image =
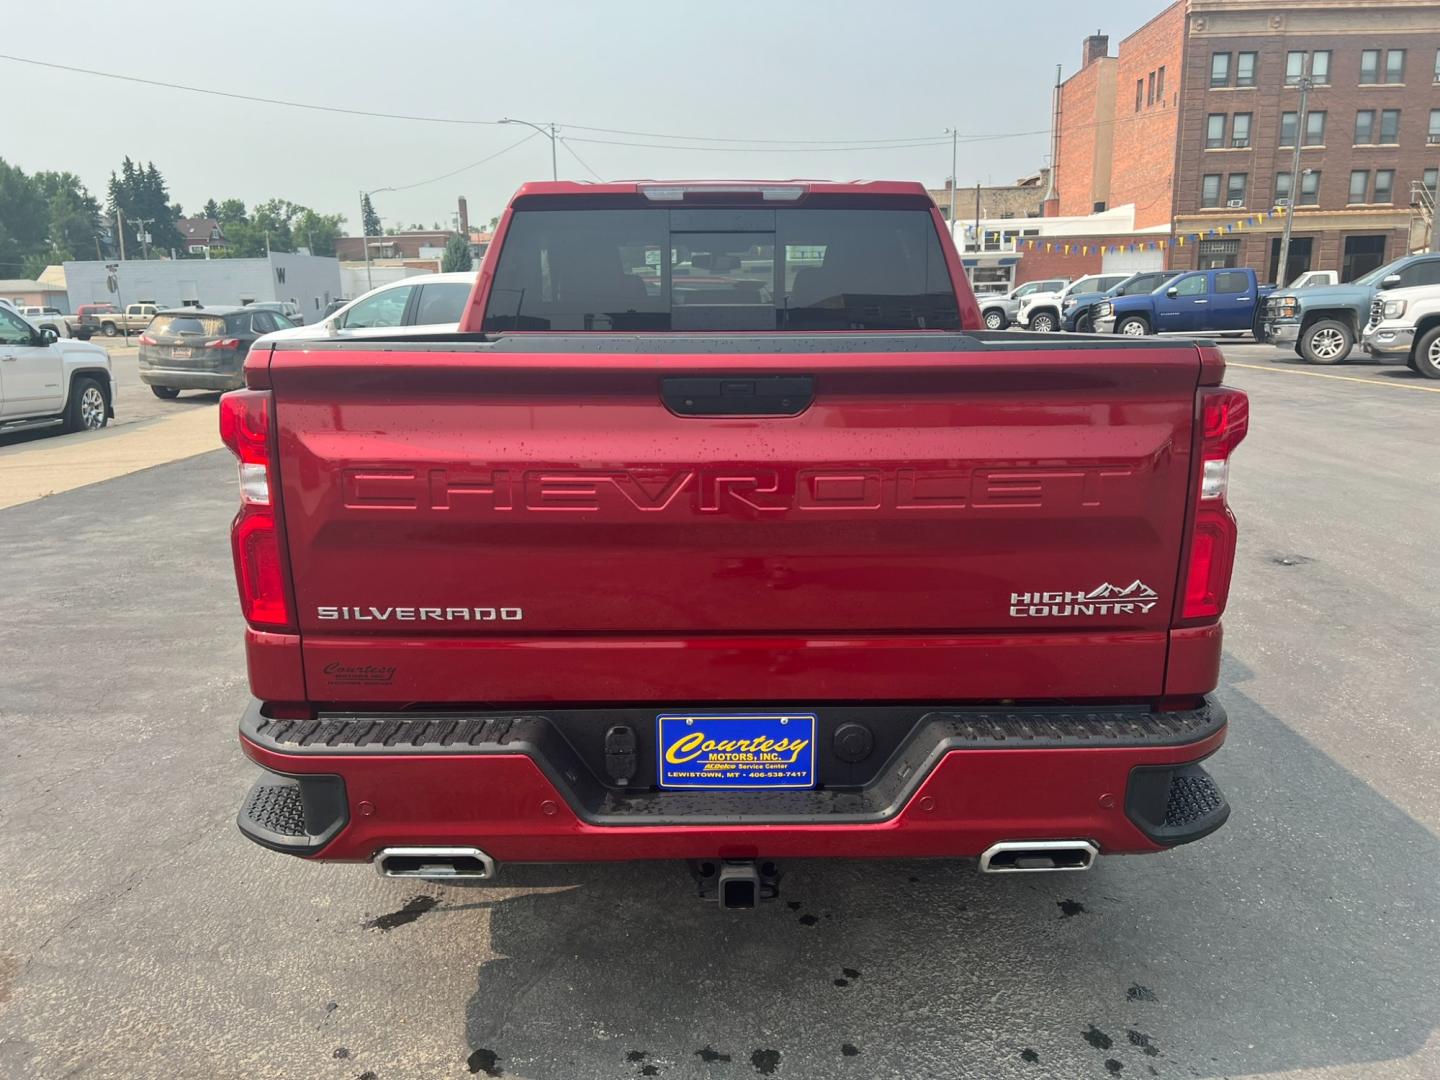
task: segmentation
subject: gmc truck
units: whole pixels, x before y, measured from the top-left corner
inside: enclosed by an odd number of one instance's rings
[[[989,873],[1087,870],[1100,854],[1156,852],[1208,835],[1230,808],[1201,762],[1223,744],[1227,719],[1214,691],[1237,528],[1225,500],[1230,455],[1247,431],[1247,397],[1222,384],[1223,358],[1211,343],[987,332],[942,218],[919,183],[573,183],[526,184],[507,208],[457,331],[391,339],[260,339],[245,361],[246,387],[221,398],[220,435],[239,461],[240,506],[231,533],[253,699],[239,723],[242,749],[263,772],[239,809],[239,829],[262,846],[311,859],[371,863],[387,877],[490,880],[526,863],[659,859],[688,862],[700,896],[739,909],[776,897],[785,859],[968,857]]]

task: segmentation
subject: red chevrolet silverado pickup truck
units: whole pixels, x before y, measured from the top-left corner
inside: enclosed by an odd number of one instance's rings
[[[1236,532],[1225,498],[1229,456],[1247,431],[1247,398],[1222,384],[1223,358],[1209,343],[986,332],[942,217],[918,183],[529,183],[508,206],[458,332],[425,338],[260,341],[245,362],[246,387],[221,399],[221,436],[239,460],[241,503],[232,536],[253,700],[240,725],[242,749],[265,771],[240,808],[241,831],[268,848],[318,860],[371,861],[387,876],[493,878],[511,863],[653,859],[687,860],[704,896],[736,909],[776,896],[782,860],[803,857],[976,857],[986,872],[1088,869],[1098,854],[1154,852],[1202,837],[1222,825],[1230,808],[1201,762],[1223,743],[1227,723],[1214,691]]]

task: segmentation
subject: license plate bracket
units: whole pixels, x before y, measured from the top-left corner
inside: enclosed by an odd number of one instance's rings
[[[781,711],[742,713],[665,713],[657,715],[657,780],[661,788],[743,790],[787,788],[811,788],[815,786],[814,749],[817,720],[815,713]]]

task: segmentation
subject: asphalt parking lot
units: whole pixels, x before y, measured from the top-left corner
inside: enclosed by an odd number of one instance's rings
[[[1242,527],[1221,691],[1232,734],[1210,767],[1235,807],[1229,824],[1209,840],[1157,857],[1106,860],[1088,874],[982,878],[970,863],[793,864],[782,901],[749,916],[720,914],[691,899],[684,869],[673,865],[570,867],[535,876],[534,884],[471,889],[381,879],[368,867],[318,866],[264,851],[241,838],[232,824],[256,770],[241,757],[233,731],[247,692],[226,530],[235,508],[234,469],[222,450],[174,461],[0,510],[0,1076],[337,1078],[1420,1077],[1440,1076],[1440,386],[1403,369],[1356,364],[1320,372],[1260,346],[1227,346],[1232,381],[1252,394],[1252,433],[1234,459],[1231,488]],[[154,409],[136,422],[167,423],[178,404],[153,401]],[[119,404],[151,409],[148,391],[123,388]]]

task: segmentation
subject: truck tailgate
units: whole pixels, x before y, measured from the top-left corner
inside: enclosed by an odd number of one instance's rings
[[[1110,697],[1160,694],[1187,506],[1199,354],[1191,343],[999,340],[953,335],[692,339],[507,337],[494,344],[282,345],[270,359],[285,527],[309,693],[317,700],[372,701],[467,701],[830,700],[858,698],[990,699],[1061,692]],[[782,376],[796,415],[683,415],[687,387],[744,403]]]

